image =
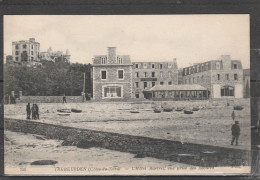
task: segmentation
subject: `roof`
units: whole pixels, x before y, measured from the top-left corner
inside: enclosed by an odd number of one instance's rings
[[[182,85],[157,85],[148,90],[144,90],[147,91],[162,91],[166,90],[164,91],[180,90],[207,90],[206,88],[202,86],[197,84],[190,85],[184,84],[180,84]]]

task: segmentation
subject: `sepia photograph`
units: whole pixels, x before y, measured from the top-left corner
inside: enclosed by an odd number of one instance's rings
[[[210,14],[198,15],[191,15],[4,15],[4,66],[4,167],[5,175],[172,175],[248,175],[251,171],[251,124],[250,91],[250,14]]]

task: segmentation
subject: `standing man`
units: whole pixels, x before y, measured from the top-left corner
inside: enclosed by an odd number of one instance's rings
[[[66,103],[66,97],[64,93],[63,98],[63,103]]]
[[[35,104],[35,111],[36,119],[40,120],[39,119],[39,108],[37,104]]]
[[[232,132],[232,139],[231,144],[232,146],[235,140],[236,140],[236,147],[238,144],[238,140],[240,133],[240,128],[238,124],[240,123],[237,121],[236,120],[234,125],[233,123],[231,130]]]
[[[27,114],[27,118],[29,121],[31,112],[30,104],[29,102],[26,107]]]
[[[235,119],[235,112],[233,111],[231,116],[234,121]]]

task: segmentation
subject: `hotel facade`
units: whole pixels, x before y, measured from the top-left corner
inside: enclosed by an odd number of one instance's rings
[[[213,60],[200,63],[181,69],[178,69],[176,59],[165,62],[134,62],[132,63],[129,55],[116,55],[116,47],[108,47],[108,51],[107,55],[98,55],[93,58],[93,67],[92,71],[93,83],[93,99],[95,100],[124,99],[125,100],[133,98],[148,99],[161,99],[184,100],[218,98],[243,98],[244,85],[243,68],[240,60],[231,60],[230,55],[222,55],[219,60]]]
[[[92,71],[93,75],[93,98],[94,100],[117,99],[117,100],[124,99],[126,100],[132,98],[132,64],[129,55],[116,55],[116,47],[108,47],[108,55],[98,55],[94,57],[93,62],[93,67]]]
[[[216,60],[208,61],[203,63],[195,64],[195,65],[183,68],[182,75],[182,84],[198,84],[206,88],[209,92],[208,96],[211,98],[233,98],[231,97],[239,98],[243,98],[243,70],[242,65],[240,60],[231,60],[230,55],[222,55],[220,60]]]

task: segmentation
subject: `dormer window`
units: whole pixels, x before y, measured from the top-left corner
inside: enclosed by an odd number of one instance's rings
[[[197,72],[200,72],[200,69],[198,64],[197,68]]]
[[[220,64],[218,63],[216,63],[216,69],[219,70],[220,68]]]
[[[147,68],[147,64],[145,62],[143,65],[144,68]]]
[[[169,70],[171,67],[172,69],[172,64],[170,62],[168,65]]]
[[[101,64],[107,64],[107,57],[101,57]]]
[[[122,57],[117,57],[117,64],[122,64],[123,62],[123,61]]]
[[[237,69],[237,64],[234,64],[234,69]]]
[[[155,68],[155,64],[152,64],[152,68]]]
[[[138,64],[135,64],[135,67],[138,68]]]

